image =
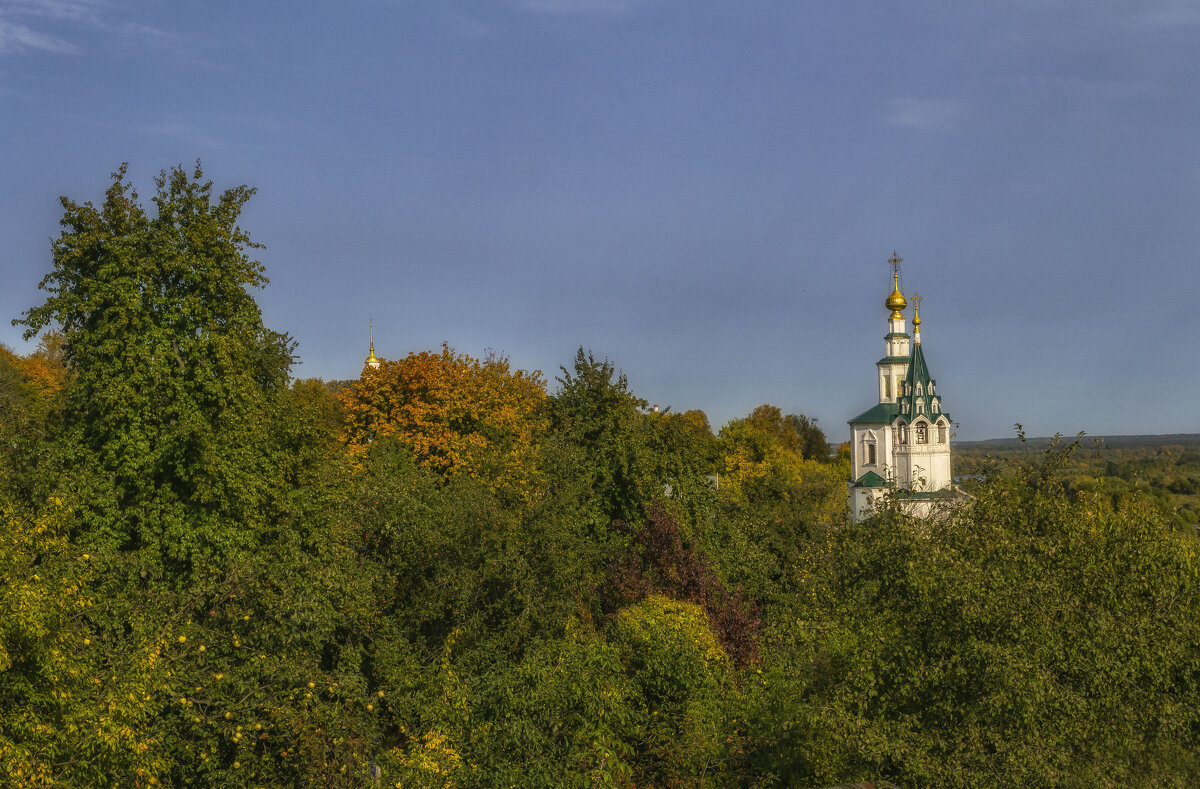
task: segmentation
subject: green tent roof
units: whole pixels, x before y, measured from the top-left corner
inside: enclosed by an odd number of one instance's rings
[[[924,414],[932,421],[936,421],[938,417],[946,413],[941,409],[942,399],[941,394],[930,394],[931,387],[936,389],[936,380],[931,378],[921,344],[914,344],[902,391],[897,399],[902,412],[907,405],[909,410],[904,416],[911,421],[916,415],[914,403],[918,397],[924,399],[926,407]],[[934,398],[939,400],[939,412],[933,412],[931,405]],[[917,394],[919,386],[921,394]]]

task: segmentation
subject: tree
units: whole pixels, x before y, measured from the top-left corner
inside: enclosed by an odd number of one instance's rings
[[[345,440],[353,452],[360,455],[373,441],[390,436],[408,447],[421,464],[445,476],[463,475],[484,481],[511,494],[528,497],[535,486],[537,448],[545,428],[545,386],[538,372],[512,371],[506,358],[491,355],[480,361],[443,345],[440,353],[418,352],[398,361],[383,360],[378,369],[365,368],[361,380],[341,393],[346,425]]]
[[[757,407],[744,419],[735,421],[762,432],[772,437],[776,445],[785,451],[792,452],[804,459],[825,460],[829,455],[829,447],[824,434],[816,424],[816,420],[803,415],[789,414],[784,416],[778,407],[765,404]]]
[[[1115,511],[1104,498],[1082,495],[1072,502],[1058,482],[1062,451],[1053,447],[1045,464],[991,480],[957,517],[922,522],[890,507],[864,522],[836,528],[807,545],[812,574],[798,585],[793,615],[775,619],[763,662],[769,688],[748,705],[755,744],[749,748],[752,772],[776,775],[781,784],[816,785],[883,777],[905,786],[1080,786],[1184,786],[1196,775],[1199,721],[1194,704],[1200,676],[1200,560],[1195,541],[1175,535],[1145,498]]]
[[[551,425],[558,436],[583,454],[587,468],[585,472],[602,517],[626,521],[640,519],[642,506],[648,498],[644,452],[644,437],[641,433],[641,421],[647,402],[629,391],[627,378],[608,360],[599,361],[581,347],[577,351],[572,370],[562,367],[562,376],[557,378],[559,388],[551,402]]]
[[[323,393],[287,387],[293,344],[285,335],[265,329],[250,290],[265,284],[262,267],[245,253],[256,246],[236,221],[252,190],[242,186],[214,197],[198,166],[190,174],[179,167],[158,177],[154,215],[145,212],[120,168],[101,208],[64,199],[63,235],[53,245],[54,267],[42,284],[50,296],[23,319],[30,335],[49,325],[60,326],[68,378],[56,431],[39,445],[43,456],[24,495],[30,514],[0,520],[0,537],[9,548],[1,568],[10,593],[0,610],[0,766],[30,785],[260,785],[355,785],[378,746],[377,689],[364,683],[370,598],[338,506],[344,479],[330,422],[337,414]]]
[[[264,450],[273,395],[285,388],[293,345],[286,336],[266,329],[250,291],[267,283],[261,265],[247,256],[246,250],[258,247],[237,224],[241,209],[255,191],[242,185],[215,197],[198,164],[190,174],[180,166],[156,178],[155,215],[147,215],[121,166],[100,208],[63,198],[63,232],[53,245],[54,268],[40,283],[49,296],[20,320],[28,338],[47,326],[59,326],[64,336],[63,356],[74,377],[65,397],[60,446],[75,487],[87,488],[85,519],[95,543],[152,554],[183,577],[198,556],[215,556],[251,546],[254,532],[265,527],[261,506],[280,465]]]
[[[721,495],[726,501],[792,509],[786,516],[789,520],[806,523],[835,522],[841,518],[845,507],[845,493],[839,484],[848,474],[844,461],[828,463],[828,447],[820,430],[806,417],[794,415],[784,416],[776,406],[758,406],[747,418],[732,421],[722,429],[720,436],[722,458]]]

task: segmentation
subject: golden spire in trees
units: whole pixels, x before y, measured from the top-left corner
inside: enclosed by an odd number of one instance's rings
[[[369,355],[365,361],[365,365],[374,369],[377,369],[380,365],[380,360],[374,355],[373,336],[373,320],[369,322],[370,332],[370,340]]]
[[[907,301],[900,291],[898,281],[899,266],[903,259],[894,250],[892,255],[888,261],[893,270],[894,284],[894,289],[885,302],[885,306],[892,311],[891,319],[902,319],[902,315],[901,311],[907,307]]]

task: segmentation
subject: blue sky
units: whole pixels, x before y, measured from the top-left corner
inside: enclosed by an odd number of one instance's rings
[[[1196,432],[1200,323],[1200,3],[1191,1],[811,2],[756,0],[375,0],[179,3],[154,0],[0,0],[0,237],[3,241],[0,342],[26,350],[9,320],[36,303],[61,211],[57,197],[96,201],[123,160],[146,196],[159,169],[200,159],[218,188],[247,183],[260,190],[243,216],[272,282],[259,297],[268,325],[297,337],[303,377],[356,378],[366,352],[367,320],[374,317],[378,355],[393,357],[447,343],[474,356],[491,349],[552,378],[581,345],[621,366],[638,395],[676,410],[705,409],[715,428],[765,402],[817,417],[832,439],[844,437],[845,421],[874,403],[874,362],[882,355],[891,250],[904,256],[903,288],[923,294],[923,348],[962,438],[1007,437],[1018,420],[1033,434]]]

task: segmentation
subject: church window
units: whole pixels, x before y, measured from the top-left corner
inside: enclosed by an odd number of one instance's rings
[[[919,396],[923,395],[923,389],[922,384],[918,383],[916,389],[916,394]]]
[[[902,424],[899,427],[899,444],[907,444],[907,433],[906,426]]]
[[[915,436],[917,444],[928,444],[928,427],[924,424],[918,424],[915,428]]]
[[[936,398],[932,401],[931,406],[932,412],[936,414],[939,412],[939,403]]]
[[[943,423],[938,425],[938,443],[944,444],[947,443],[947,426]]]
[[[884,376],[883,381],[884,399],[890,399],[891,395],[890,378]]]
[[[877,460],[876,453],[876,443],[868,443],[866,446],[866,465],[876,465]]]
[[[924,400],[918,400],[916,406],[916,413],[919,415],[925,413]]]

